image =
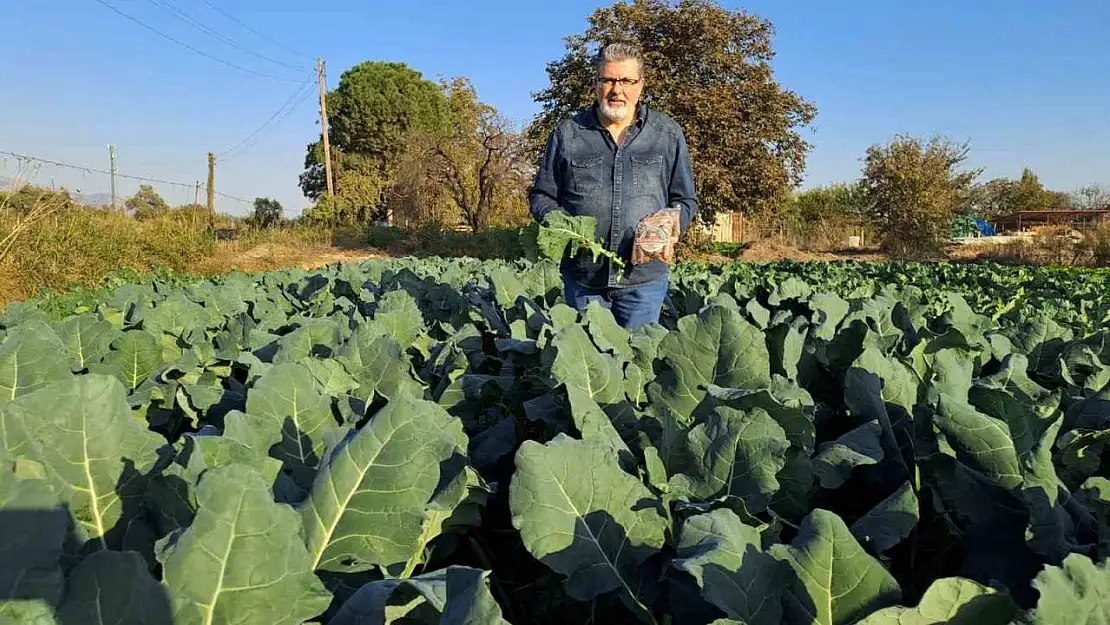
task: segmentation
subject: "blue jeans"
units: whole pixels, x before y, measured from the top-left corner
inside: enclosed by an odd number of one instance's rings
[[[658,323],[663,303],[668,291],[669,279],[656,280],[633,287],[615,288],[588,288],[578,285],[574,280],[564,276],[564,297],[567,304],[581,312],[591,300],[599,302],[604,308],[611,310],[618,325],[630,330],[653,323]]]

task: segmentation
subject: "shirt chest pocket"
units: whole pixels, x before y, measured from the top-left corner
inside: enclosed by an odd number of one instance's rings
[[[656,197],[662,195],[664,187],[663,180],[663,157],[659,154],[647,154],[645,155],[634,155],[630,158],[632,170],[633,197]]]
[[[570,159],[568,170],[568,189],[574,194],[580,196],[588,196],[598,191],[601,186],[602,176],[607,172],[603,172],[603,157],[577,157]]]

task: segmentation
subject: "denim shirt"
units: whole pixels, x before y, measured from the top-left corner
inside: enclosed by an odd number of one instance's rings
[[[613,137],[599,122],[596,105],[560,122],[549,139],[529,196],[531,215],[542,223],[549,211],[560,210],[572,216],[588,215],[597,219],[597,234],[607,249],[618,253],[625,263],[623,275],[618,279],[619,270],[602,255],[596,263],[586,250],[562,262],[562,271],[566,277],[587,288],[629,287],[669,278],[668,265],[656,259],[636,266],[631,265],[631,254],[636,228],[641,219],[662,209],[675,208],[680,211],[681,231],[685,232],[696,213],[697,207],[692,170],[684,133],[672,118],[643,104],[638,104],[636,120],[627,131],[621,145],[617,145]]]

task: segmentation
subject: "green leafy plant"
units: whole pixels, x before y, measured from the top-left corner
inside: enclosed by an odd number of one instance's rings
[[[547,215],[543,225],[534,220],[521,229],[526,255],[532,261],[546,259],[558,262],[568,255],[572,256],[582,250],[587,251],[595,262],[602,256],[606,257],[618,268],[624,268],[624,262],[618,254],[607,249],[596,235],[596,219],[590,216],[571,216],[560,211],[553,211]]]
[[[624,623],[715,625],[882,625],[915,622],[988,625],[1091,625],[1106,622],[1110,575],[1110,298],[1106,272],[981,265],[862,263],[679,264],[675,269],[662,323],[628,332],[600,304],[578,311],[564,303],[555,261],[404,258],[183,281],[174,275],[111,284],[77,299],[51,298],[8,305],[0,318],[0,537],[0,616],[3,622],[193,624],[511,623],[517,625]]]

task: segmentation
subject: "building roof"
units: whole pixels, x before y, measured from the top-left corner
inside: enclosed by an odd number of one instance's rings
[[[1019,224],[1027,224],[1031,225],[1049,223],[1088,223],[1092,221],[1100,222],[1101,221],[1110,220],[1110,208],[1100,210],[1039,210],[1019,211],[990,220],[997,226],[1007,226]]]

